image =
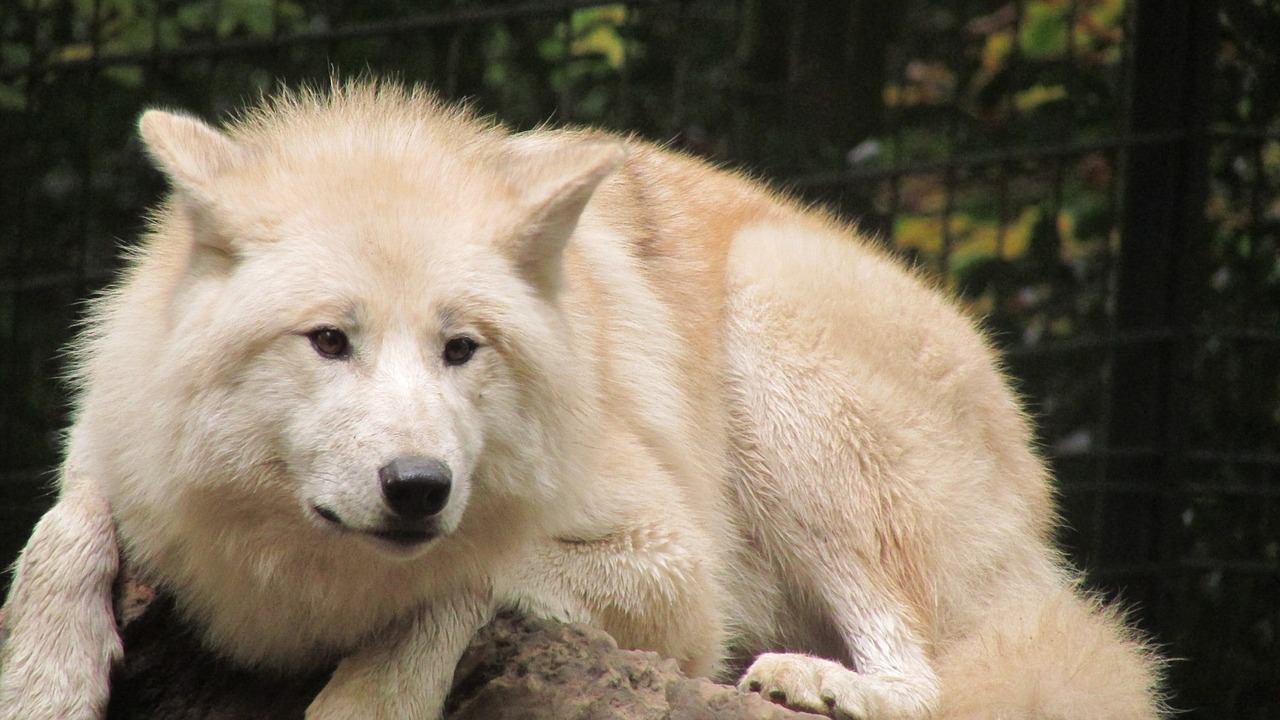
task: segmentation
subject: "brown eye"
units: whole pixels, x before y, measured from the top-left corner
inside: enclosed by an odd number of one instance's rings
[[[326,358],[339,359],[347,357],[350,352],[350,344],[347,335],[340,330],[330,327],[320,327],[306,334],[312,346],[318,354]]]
[[[448,365],[462,365],[470,360],[478,346],[474,339],[464,336],[459,336],[451,339],[445,344],[443,352],[443,360]]]

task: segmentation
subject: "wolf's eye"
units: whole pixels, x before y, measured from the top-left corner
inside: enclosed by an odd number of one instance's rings
[[[446,343],[442,354],[444,362],[448,365],[462,365],[470,360],[478,346],[477,342],[468,336],[458,336],[451,339]]]
[[[339,359],[347,357],[350,352],[350,343],[346,334],[337,328],[329,327],[320,327],[306,334],[312,346],[317,353],[326,358]]]

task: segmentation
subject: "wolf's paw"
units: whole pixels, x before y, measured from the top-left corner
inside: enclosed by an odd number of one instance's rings
[[[760,655],[743,676],[738,685],[741,691],[759,692],[772,701],[794,709],[822,714],[841,720],[916,720],[930,717],[933,705],[933,689],[905,679],[857,673],[836,662],[804,655],[767,653]]]

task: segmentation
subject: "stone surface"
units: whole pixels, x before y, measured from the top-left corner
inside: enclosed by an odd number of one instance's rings
[[[610,636],[587,626],[501,615],[479,633],[460,662],[445,713],[450,720],[660,720],[701,720],[815,718],[773,705],[757,695],[739,693],[734,688],[684,676],[674,662],[646,652],[620,650]],[[243,720],[303,718],[306,707],[326,681],[331,668],[305,677],[283,677],[240,669],[202,648],[196,636],[175,616],[172,601],[137,583],[123,582],[117,602],[126,648],[125,660],[115,673],[108,720]],[[3,636],[3,620],[0,616],[0,640]]]
[[[764,718],[777,719],[807,717],[772,704],[755,694],[743,695],[732,687],[683,676],[673,660],[663,659],[654,653],[620,650],[607,634],[585,626],[500,615],[481,632],[460,663],[446,715],[453,720],[512,720],[528,718],[573,719],[617,718],[627,720]]]

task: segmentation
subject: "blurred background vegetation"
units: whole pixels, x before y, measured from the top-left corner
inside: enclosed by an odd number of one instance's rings
[[[653,0],[627,2],[435,0],[4,0],[0,13],[0,563],[15,557],[32,523],[51,502],[50,483],[67,417],[60,355],[84,298],[108,281],[162,186],[140,155],[133,124],[145,106],[180,107],[216,120],[280,84],[325,80],[331,72],[393,74],[463,99],[521,129],[548,122],[594,124],[629,131],[753,172],[843,213],[955,290],[992,331],[1038,421],[1041,442],[1059,474],[1066,525],[1062,539],[1096,586],[1131,603],[1139,623],[1181,660],[1172,666],[1174,704],[1195,718],[1280,718],[1280,157],[1280,2],[1269,0]]]

